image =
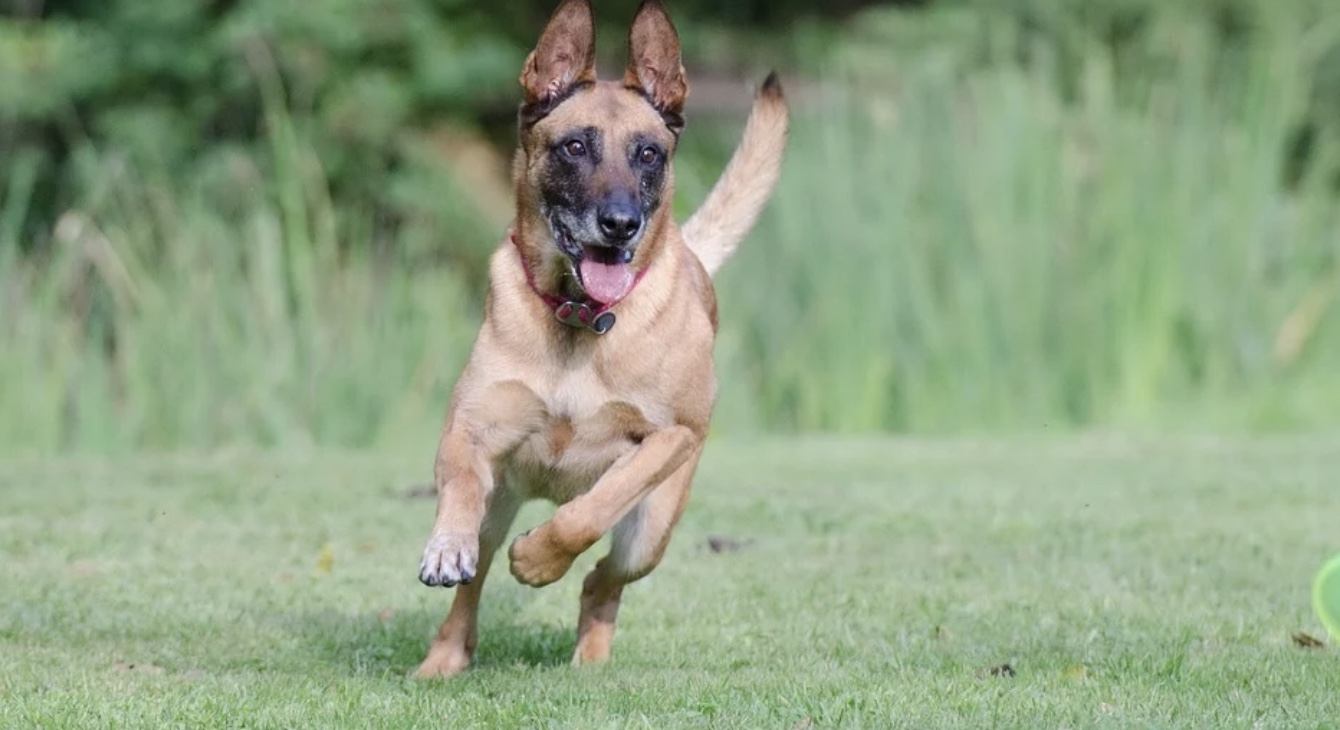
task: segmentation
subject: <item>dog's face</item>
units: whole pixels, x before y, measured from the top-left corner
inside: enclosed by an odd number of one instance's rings
[[[658,2],[644,2],[634,21],[630,39],[630,65],[622,82],[596,82],[594,66],[594,37],[590,6],[586,0],[566,0],[555,12],[520,77],[526,95],[520,113],[524,204],[543,220],[553,244],[546,256],[569,260],[586,294],[601,302],[615,302],[625,295],[634,282],[634,261],[672,196],[673,182],[669,167],[682,123],[681,111],[687,91],[675,30]]]
[[[577,259],[585,253],[613,260],[631,260],[649,222],[660,207],[667,184],[667,165],[676,140],[658,114],[639,96],[628,90],[606,85],[593,85],[579,92],[532,128],[529,137],[531,182],[538,194],[542,211],[562,252]]]

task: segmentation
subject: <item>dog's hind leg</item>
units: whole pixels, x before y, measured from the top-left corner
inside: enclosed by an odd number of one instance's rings
[[[477,619],[482,590],[493,558],[505,539],[522,501],[519,495],[501,483],[492,493],[480,528],[478,562],[473,579],[458,586],[448,616],[440,627],[426,657],[415,673],[416,678],[431,678],[452,676],[466,669],[472,661],[478,640]]]
[[[622,519],[613,530],[611,550],[585,578],[581,595],[577,644],[572,663],[579,665],[604,661],[609,658],[623,587],[649,574],[659,563],[668,545],[672,532],[686,505],[698,457],[696,452]]]

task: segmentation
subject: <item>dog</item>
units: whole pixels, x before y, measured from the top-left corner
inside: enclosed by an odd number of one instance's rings
[[[612,530],[611,548],[583,581],[574,665],[608,660],[623,588],[654,570],[684,509],[709,427],[716,393],[713,353],[718,309],[712,279],[754,224],[777,183],[787,139],[789,110],[775,72],[757,90],[741,140],[705,201],[681,228],[672,218],[673,158],[682,129],[688,88],[677,31],[659,0],[641,2],[629,31],[629,63],[621,80],[596,80],[594,17],[589,0],[564,0],[554,11],[520,75],[519,144],[512,163],[517,215],[489,262],[489,285],[481,328],[452,395],[435,458],[436,516],[420,564],[419,579],[428,586],[456,587],[454,601],[415,676],[429,678],[455,675],[470,666],[477,643],[477,613],[485,578],[522,502],[542,498],[559,505],[550,519],[513,540],[508,551],[511,574],[523,584],[540,588],[563,577],[576,558]]]

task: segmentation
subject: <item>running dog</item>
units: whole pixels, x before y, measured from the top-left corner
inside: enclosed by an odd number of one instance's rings
[[[612,530],[612,547],[583,581],[574,665],[608,660],[623,588],[656,567],[685,506],[712,415],[716,387],[713,358],[717,307],[712,278],[752,227],[778,180],[787,137],[788,108],[774,73],[756,93],[740,144],[702,206],[681,228],[672,218],[673,158],[684,123],[683,109],[688,89],[677,32],[660,1],[642,2],[629,33],[629,62],[621,80],[596,80],[593,14],[588,0],[564,0],[554,12],[520,75],[519,143],[513,166],[517,213],[505,239],[489,260],[490,283],[481,328],[451,400],[435,460],[437,514],[420,565],[419,579],[428,586],[457,587],[452,606],[416,675],[423,678],[455,675],[470,666],[477,643],[477,610],[488,569],[523,501],[542,498],[559,505],[551,518],[510,543],[510,572],[523,584],[540,587],[562,578],[578,556]]]

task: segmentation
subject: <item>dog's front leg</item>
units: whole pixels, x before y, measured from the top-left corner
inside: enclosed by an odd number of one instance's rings
[[[420,580],[429,586],[452,586],[460,583],[450,610],[416,675],[422,678],[450,676],[464,670],[472,660],[477,641],[477,614],[483,585],[493,554],[502,543],[520,503],[520,496],[504,485],[494,485],[495,461],[536,429],[544,409],[532,392],[517,383],[506,383],[486,388],[482,397],[469,399],[474,408],[454,408],[440,442],[435,470],[438,489],[437,515],[420,565]]]
[[[425,585],[451,587],[461,583],[469,584],[477,572],[479,532],[488,498],[494,487],[493,467],[488,456],[475,444],[465,428],[449,427],[443,435],[439,448],[435,472],[438,494],[436,518],[420,564],[420,579]]]
[[[419,567],[419,579],[426,585],[442,585],[449,588],[474,579],[480,558],[480,529],[493,487],[493,471],[497,460],[538,429],[544,419],[544,404],[532,390],[516,379],[476,386],[465,375],[456,389],[464,395],[452,408],[438,444],[434,475],[437,480],[437,515]]]
[[[701,442],[701,437],[687,427],[676,426],[655,432],[644,438],[637,448],[620,458],[601,476],[590,490],[559,508],[551,519],[513,541],[509,551],[511,573],[521,582],[536,587],[554,582],[565,574],[577,556],[594,544],[649,492],[660,484],[687,460]]]
[[[421,560],[419,578],[425,585],[451,587],[460,584],[447,617],[440,627],[427,655],[414,674],[420,678],[448,677],[464,670],[471,664],[477,640],[477,616],[480,596],[494,546],[482,544],[481,534],[497,533],[499,530],[482,530],[487,505],[489,512],[507,512],[503,520],[509,524],[516,508],[509,504],[501,511],[497,502],[515,502],[503,494],[495,494],[493,469],[464,426],[453,420],[443,434],[437,459],[438,504],[436,518]]]
[[[420,565],[420,579],[425,585],[451,587],[459,583],[468,584],[475,576],[479,558],[479,534],[494,487],[495,462],[538,428],[543,419],[544,406],[529,388],[516,381],[503,381],[477,389],[466,383],[460,387],[471,395],[461,404],[453,406],[440,440],[435,467],[435,477],[438,493],[436,519]]]

